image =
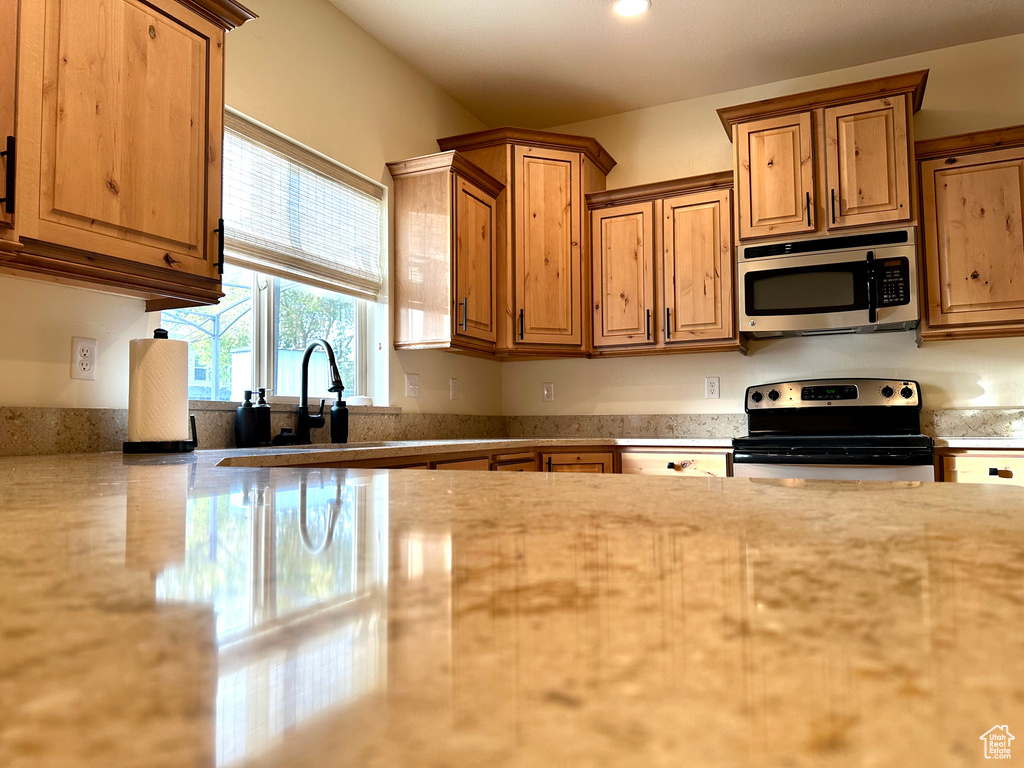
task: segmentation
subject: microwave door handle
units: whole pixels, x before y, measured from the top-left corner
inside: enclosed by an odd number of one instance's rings
[[[875,268],[875,261],[873,251],[868,251],[866,257],[867,297],[868,323],[873,324],[877,323],[877,278]]]

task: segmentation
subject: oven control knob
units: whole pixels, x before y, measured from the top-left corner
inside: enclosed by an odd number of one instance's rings
[[[900,396],[906,399],[911,398],[914,394],[913,390],[909,387],[904,386],[900,391]]]
[[[780,398],[780,393],[775,389],[769,391],[768,396],[771,401],[776,401]]]
[[[756,403],[760,403],[763,399],[763,394],[759,391],[754,391],[750,397],[752,402]]]
[[[881,394],[886,398],[892,397],[895,393],[893,388],[889,386],[884,386],[881,390]]]

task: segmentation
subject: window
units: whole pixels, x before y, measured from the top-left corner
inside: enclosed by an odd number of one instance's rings
[[[333,348],[345,387],[345,396],[373,393],[373,383],[387,380],[382,372],[385,344],[376,335],[387,324],[376,320],[382,309],[377,300],[384,281],[381,264],[385,188],[235,113],[225,114],[223,204],[226,262],[222,285],[225,295],[217,305],[165,311],[161,319],[171,337],[190,341],[189,398],[241,401],[245,390],[266,387],[278,397],[300,396],[301,362],[307,345],[317,338],[326,339]],[[327,354],[318,346],[310,360],[310,397],[328,397]]]

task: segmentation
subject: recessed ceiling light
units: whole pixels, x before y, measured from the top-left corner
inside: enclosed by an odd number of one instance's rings
[[[629,17],[638,15],[644,13],[650,8],[651,0],[616,0],[613,7],[616,13],[620,15]]]

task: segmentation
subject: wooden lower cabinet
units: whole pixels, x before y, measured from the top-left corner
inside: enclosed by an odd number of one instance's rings
[[[480,471],[488,471],[490,468],[490,463],[487,457],[462,459],[446,461],[438,461],[433,463],[433,468],[441,470]]]
[[[946,482],[971,483],[1024,486],[1024,452],[1020,451],[968,451],[950,455],[941,455],[941,479]]]
[[[528,460],[523,460],[501,464],[495,464],[492,468],[496,471],[519,472],[534,472],[538,471],[536,459],[530,459]]]
[[[668,476],[725,477],[730,475],[730,455],[728,451],[719,451],[682,448],[677,450],[655,450],[649,449],[623,450],[621,454],[621,474],[663,475]]]
[[[920,333],[922,339],[974,338],[1024,335],[1024,126],[917,143],[921,158],[920,168],[923,209],[925,311]]]
[[[610,452],[579,452],[544,453],[541,455],[543,471],[554,472],[598,473],[610,474],[614,471],[614,454]]]

